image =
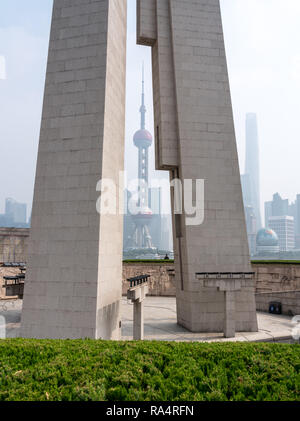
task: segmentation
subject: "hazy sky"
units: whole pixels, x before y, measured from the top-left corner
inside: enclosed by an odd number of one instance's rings
[[[245,113],[256,111],[259,125],[262,208],[264,201],[271,199],[273,193],[278,192],[284,197],[294,200],[297,193],[300,193],[300,124],[300,0],[221,0],[229,71],[241,170],[244,171],[245,133]],[[0,213],[4,211],[4,198],[12,197],[21,202],[31,203],[32,198],[42,103],[52,5],[52,0],[0,0],[0,66],[5,57],[7,78],[2,81],[0,73]],[[132,136],[139,126],[140,85],[142,62],[145,62],[147,117],[147,127],[153,133],[151,62],[150,48],[135,45],[135,0],[128,0],[128,48],[127,89],[130,94],[127,99],[126,144],[126,165],[130,177],[137,177],[137,151],[132,142]],[[154,157],[152,149],[150,168],[154,172]],[[160,171],[158,176],[168,176]]]

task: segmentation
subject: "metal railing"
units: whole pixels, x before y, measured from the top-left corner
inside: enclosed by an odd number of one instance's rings
[[[0,267],[9,268],[15,268],[26,267],[26,263],[22,262],[18,263],[14,262],[3,262],[5,263],[0,263]]]
[[[127,279],[127,280],[130,284],[130,288],[131,288],[147,283],[150,277],[150,275],[142,275],[135,277]]]
[[[21,299],[23,298],[24,290],[24,286],[26,274],[25,275],[26,269],[25,267],[19,267],[20,271],[20,273],[14,276],[5,276],[3,277],[4,283],[3,288],[5,289],[5,293],[6,297],[10,297],[17,296]]]
[[[195,274],[197,277],[201,277],[205,279],[253,279],[255,276],[255,272],[199,272]]]

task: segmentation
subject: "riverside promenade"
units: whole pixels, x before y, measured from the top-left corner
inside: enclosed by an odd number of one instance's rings
[[[231,339],[224,338],[222,333],[193,333],[178,325],[176,321],[176,302],[174,297],[146,297],[144,307],[145,331],[145,340],[175,341],[182,342],[226,342],[230,341],[234,342],[238,341],[243,342],[295,342],[292,338],[292,330],[296,326],[292,324],[292,317],[281,315],[272,315],[267,313],[257,312],[258,320],[259,332],[251,333],[238,332],[235,338]],[[0,302],[0,335],[4,331],[7,338],[19,337],[22,307],[22,300],[5,300]],[[133,316],[133,305],[124,298],[122,300],[122,340],[132,340]]]

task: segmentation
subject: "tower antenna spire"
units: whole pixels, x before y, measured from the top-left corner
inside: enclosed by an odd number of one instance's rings
[[[145,80],[144,77],[144,62],[143,60],[142,71],[142,92],[144,95],[144,84]]]
[[[144,63],[143,61],[142,70],[142,104],[140,109],[141,117],[141,129],[144,130],[145,130],[145,125],[146,121],[145,117],[146,115],[145,98],[145,91],[144,87],[145,83],[144,76]]]

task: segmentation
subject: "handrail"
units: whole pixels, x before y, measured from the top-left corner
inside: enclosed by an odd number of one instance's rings
[[[254,272],[199,272],[195,274],[197,275],[195,276],[202,276],[205,278],[214,277],[219,279],[223,277],[225,277],[228,279],[233,279],[237,277],[241,277],[252,276],[254,277],[256,273]]]
[[[130,278],[127,279],[128,282],[130,282],[130,288],[138,286],[148,282],[150,275],[146,275],[141,275],[136,277]]]

